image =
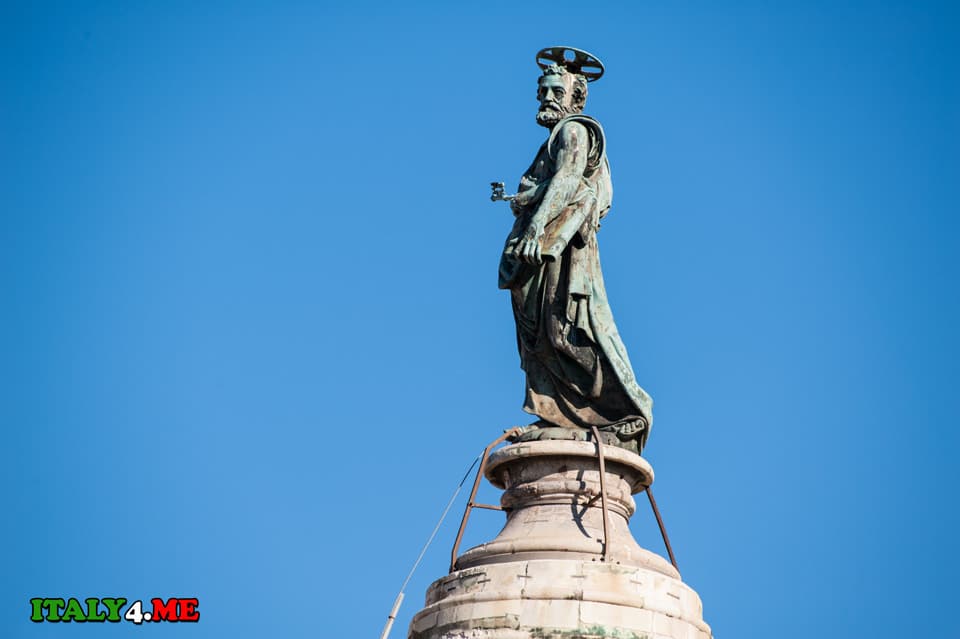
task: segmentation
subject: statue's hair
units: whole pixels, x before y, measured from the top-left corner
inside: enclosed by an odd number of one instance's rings
[[[574,107],[578,112],[583,110],[586,100],[588,91],[587,86],[587,80],[583,75],[572,73],[564,67],[554,63],[544,68],[541,79],[550,75],[565,76],[573,76],[574,80],[573,89],[572,103]]]

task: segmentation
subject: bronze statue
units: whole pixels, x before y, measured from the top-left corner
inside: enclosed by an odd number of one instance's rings
[[[502,183],[493,183],[494,199],[509,200],[516,219],[501,256],[498,286],[511,292],[521,365],[526,374],[526,397],[523,409],[540,418],[526,429],[521,439],[560,438],[581,438],[595,425],[609,442],[639,453],[645,444],[652,422],[652,399],[637,384],[625,348],[614,322],[601,273],[596,235],[602,219],[611,208],[612,190],[603,129],[597,121],[582,113],[586,101],[588,82],[601,78],[604,65],[593,55],[570,47],[551,47],[538,52],[537,63],[543,71],[539,79],[537,123],[551,131],[522,178],[516,195],[504,195]]]

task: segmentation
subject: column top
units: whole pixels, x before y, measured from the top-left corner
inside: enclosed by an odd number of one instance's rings
[[[581,465],[588,463],[593,467],[598,456],[596,442],[565,440],[540,440],[510,444],[490,454],[484,473],[490,483],[500,489],[506,488],[503,471],[508,466],[526,461],[547,461],[543,458],[554,458],[558,464]],[[653,483],[654,473],[651,465],[639,455],[618,447],[602,444],[605,464],[608,472],[619,474],[630,484],[633,495],[641,492]]]

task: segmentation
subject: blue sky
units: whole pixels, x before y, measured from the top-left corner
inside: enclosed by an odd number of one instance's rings
[[[527,422],[508,296],[495,288],[498,255],[512,222],[507,206],[488,202],[490,180],[515,184],[545,135],[535,123],[535,51],[553,43],[583,47],[604,60],[608,74],[592,86],[587,108],[606,128],[615,196],[599,238],[608,294],[639,382],[655,399],[656,421],[646,454],[658,473],[655,489],[686,582],[698,591],[717,637],[952,637],[958,510],[952,484],[958,438],[958,204],[960,200],[958,12],[946,3],[558,3],[99,3],[5,4],[0,12],[0,358],[4,543],[0,633],[6,637],[138,635],[378,637],[394,596],[447,499],[474,456],[506,427]],[[198,596],[202,620],[193,627],[31,624],[28,599],[33,597]],[[392,637],[403,637],[429,583],[445,573],[462,499],[410,585]],[[464,548],[496,535],[502,515],[477,512]],[[631,527],[642,545],[662,551],[653,517],[642,506]]]

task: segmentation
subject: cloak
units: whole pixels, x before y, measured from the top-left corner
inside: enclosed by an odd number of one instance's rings
[[[538,196],[514,212],[518,215],[501,255],[499,287],[510,290],[521,365],[526,374],[526,394],[524,410],[553,425],[569,428],[597,428],[615,433],[623,441],[635,439],[641,451],[652,424],[652,399],[636,382],[627,353],[614,321],[603,282],[596,234],[601,220],[610,209],[613,192],[602,127],[595,119],[579,114],[565,117],[555,127],[521,180],[520,190],[537,189]],[[554,218],[547,221],[541,243],[542,264],[526,264],[512,255],[513,248],[520,241],[556,170],[555,160],[560,130],[575,123],[587,129],[589,148],[587,166],[572,199]]]

